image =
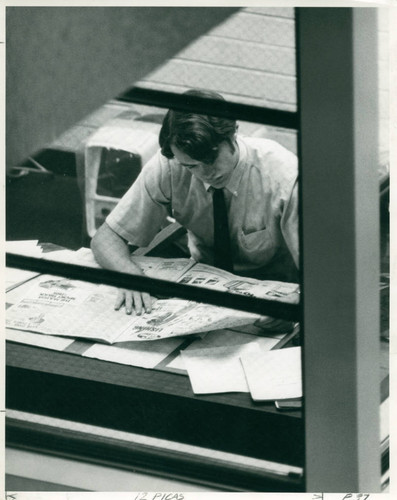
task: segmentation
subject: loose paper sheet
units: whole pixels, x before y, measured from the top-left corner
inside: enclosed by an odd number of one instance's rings
[[[252,397],[255,401],[278,400],[302,397],[301,351],[301,347],[293,347],[265,352],[257,349],[249,349],[244,351],[241,356],[241,360]]]
[[[46,348],[53,350],[63,351],[70,345],[74,342],[74,339],[71,339],[53,336],[40,335],[40,334],[10,329],[6,328],[6,340],[14,342]]]
[[[241,362],[241,357],[247,352],[253,352],[259,357],[277,343],[277,339],[265,338],[254,338],[250,341],[249,336],[245,335],[248,339],[245,344],[231,345],[219,347],[195,348],[193,344],[181,352],[181,356],[185,367],[186,368],[195,394],[207,394],[229,392],[250,392]],[[228,342],[225,336],[223,342]]]
[[[240,362],[240,357],[248,346],[246,345],[234,346],[200,349],[189,351],[182,351],[181,354],[184,364],[188,372],[194,394],[209,394],[231,392],[250,392]]]
[[[82,355],[85,357],[94,358],[111,362],[150,369],[154,368],[180,345],[184,342],[184,338],[172,338],[156,341],[158,342],[130,342],[124,343],[120,347],[119,344],[112,346],[101,344],[95,344],[86,350]]]

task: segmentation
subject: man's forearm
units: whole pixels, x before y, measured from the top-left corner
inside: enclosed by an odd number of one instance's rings
[[[98,229],[91,242],[91,248],[98,263],[103,267],[109,269],[132,274],[136,274],[143,275],[142,271],[139,266],[131,261],[130,254],[128,246],[122,238],[118,235],[105,223]]]
[[[106,221],[98,230],[94,236],[91,243],[91,247],[96,259],[101,266],[108,269],[136,275],[144,275],[139,266],[131,261],[129,249],[125,241],[107,225]],[[149,293],[130,290],[119,289],[114,308],[118,311],[124,304],[126,314],[131,314],[134,309],[138,316],[144,312],[151,313],[152,309],[152,299]]]

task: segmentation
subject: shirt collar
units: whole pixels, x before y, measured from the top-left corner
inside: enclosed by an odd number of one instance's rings
[[[238,162],[236,166],[233,170],[227,184],[224,188],[228,190],[233,196],[238,196],[238,190],[244,170],[244,168],[247,156],[247,152],[246,147],[244,143],[238,135],[237,137],[237,143],[239,150],[239,158]],[[209,184],[204,182],[205,189],[208,191],[213,187]]]

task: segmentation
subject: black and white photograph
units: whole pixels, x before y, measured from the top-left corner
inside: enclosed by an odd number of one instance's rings
[[[396,262],[393,256],[391,165],[396,162],[397,1],[171,2],[21,2],[4,0],[2,7],[1,59],[3,63],[4,269],[4,498],[18,500],[103,500],[196,500],[231,493],[237,498],[324,500],[388,500],[395,490],[391,470],[393,406],[393,322],[390,288]]]

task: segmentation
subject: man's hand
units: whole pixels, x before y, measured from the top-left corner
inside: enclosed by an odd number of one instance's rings
[[[131,256],[126,241],[116,234],[105,221],[97,231],[91,241],[91,247],[97,261],[103,268],[122,272],[134,275],[143,275],[142,269],[131,260]],[[134,308],[136,314],[141,316],[142,312],[150,313],[152,310],[152,298],[148,293],[121,289],[119,288],[114,308],[118,311],[124,303],[125,307],[125,312],[131,315]]]
[[[119,289],[118,292],[114,308],[115,310],[119,310],[124,303],[125,309],[126,314],[131,315],[134,308],[136,315],[141,315],[142,312],[151,313],[152,311],[152,304],[154,299],[147,293],[122,289]]]

